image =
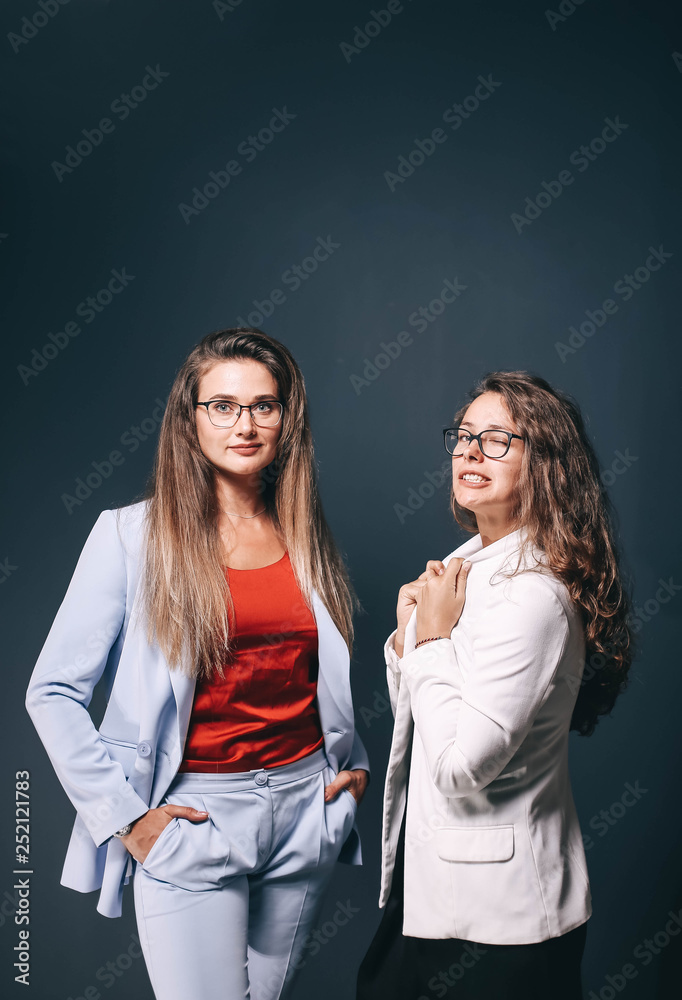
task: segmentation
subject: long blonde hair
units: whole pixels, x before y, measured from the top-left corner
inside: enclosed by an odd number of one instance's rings
[[[600,480],[598,461],[577,403],[570,396],[552,387],[546,380],[524,371],[498,371],[485,375],[468,395],[471,401],[487,391],[500,395],[525,442],[520,477],[510,517],[516,527],[526,527],[526,548],[535,544],[545,553],[550,569],[563,581],[581,616],[586,642],[586,665],[570,726],[583,735],[591,735],[601,716],[612,711],[618,694],[626,687],[634,643],[630,624],[630,598],[623,581],[613,527],[613,509]],[[479,531],[474,513],[458,505],[453,491],[450,499],[455,520],[469,532]],[[453,419],[458,426],[470,403],[464,404]]]
[[[227,360],[254,360],[264,365],[275,379],[284,410],[275,461],[259,474],[259,486],[268,513],[287,550],[299,586],[309,608],[315,589],[350,649],[353,641],[352,614],[357,602],[325,518],[319,496],[303,375],[288,350],[279,342],[254,328],[232,328],[209,334],[192,351],[174,379],[163,418],[155,460],[147,492],[143,593],[149,640],[157,642],[171,666],[198,678],[221,675],[232,650],[229,623],[230,593],[221,559],[214,467],[199,448],[195,417],[199,380],[214,364]]]

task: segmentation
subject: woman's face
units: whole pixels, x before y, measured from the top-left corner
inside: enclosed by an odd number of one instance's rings
[[[196,406],[196,423],[199,445],[204,455],[218,471],[228,476],[247,476],[257,474],[274,460],[278,441],[282,431],[282,420],[274,427],[260,427],[253,422],[249,410],[243,409],[235,425],[227,428],[217,427],[212,423],[204,406]],[[273,376],[262,363],[249,359],[219,361],[201,377],[198,386],[198,400],[205,402],[217,399],[247,405],[266,400],[279,400],[278,386]]]
[[[476,440],[471,440],[461,456],[452,458],[454,495],[458,503],[475,514],[480,525],[480,516],[501,524],[508,522],[520,474],[523,453],[525,442],[514,437],[506,456],[497,459],[484,456]],[[500,429],[518,434],[518,430],[511,417],[502,397],[495,392],[486,392],[476,398],[467,409],[460,424],[463,428],[477,434],[487,429]]]

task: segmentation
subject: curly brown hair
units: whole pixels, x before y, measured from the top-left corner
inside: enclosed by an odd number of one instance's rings
[[[510,515],[514,528],[526,527],[526,546],[537,545],[545,554],[549,568],[563,581],[581,615],[586,641],[586,661],[570,727],[583,735],[592,735],[601,715],[610,714],[619,693],[625,688],[633,654],[633,636],[629,624],[631,601],[623,583],[614,536],[614,511],[602,485],[596,453],[588,437],[579,407],[571,396],[552,387],[545,379],[525,371],[499,371],[485,374],[468,394],[470,400],[455,414],[454,423],[459,425],[470,402],[487,391],[500,395],[525,442],[518,489]],[[452,492],[451,507],[457,523],[469,532],[478,532],[475,514],[458,504]]]

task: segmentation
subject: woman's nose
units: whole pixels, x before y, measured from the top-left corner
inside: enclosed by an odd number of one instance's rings
[[[463,456],[466,460],[473,455],[477,460],[483,457],[478,441],[475,439],[471,439],[464,449]]]
[[[247,407],[243,408],[235,425],[235,429],[244,432],[252,432],[256,426],[250,410]]]

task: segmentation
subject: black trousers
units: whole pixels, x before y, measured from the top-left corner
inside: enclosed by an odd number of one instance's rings
[[[580,966],[586,938],[586,923],[559,937],[533,944],[519,945],[491,945],[456,939],[425,939],[402,935],[405,823],[403,819],[390,895],[380,924],[359,969],[356,1000],[510,1000],[582,1000]]]

